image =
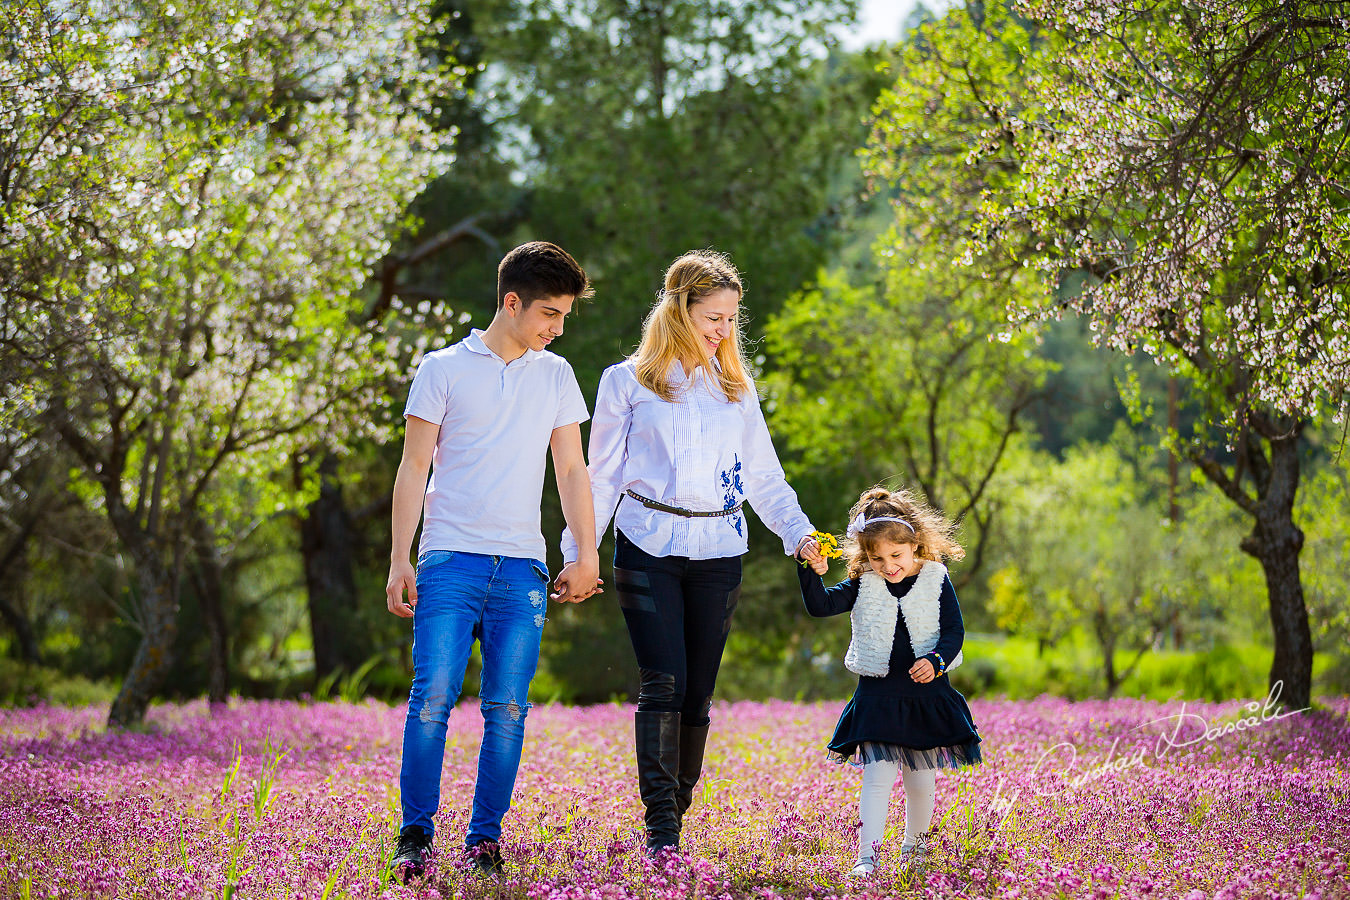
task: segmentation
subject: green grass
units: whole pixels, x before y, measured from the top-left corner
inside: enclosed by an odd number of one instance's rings
[[[968,696],[1005,696],[1014,700],[1048,694],[1077,698],[1105,696],[1105,681],[1099,652],[1083,638],[1069,638],[1038,652],[1035,641],[1017,637],[979,637],[966,640],[963,665],[952,673],[952,684]],[[1182,698],[1216,701],[1265,695],[1272,656],[1271,648],[1247,643],[1235,643],[1188,651],[1164,650],[1146,652],[1133,672],[1117,687],[1116,696],[1164,700]],[[1326,653],[1314,656],[1314,693],[1343,691],[1336,673],[1336,660]],[[1135,657],[1133,653],[1116,653],[1117,671],[1123,671]]]
[[[952,684],[968,697],[1032,698],[1047,694],[1077,699],[1105,696],[1104,678],[1097,648],[1079,635],[1038,651],[1035,641],[1015,636],[973,635],[966,640],[963,665],[952,672]],[[1163,701],[1179,698],[1216,701],[1264,696],[1272,655],[1270,648],[1243,642],[1187,651],[1167,650],[1147,652],[1115,695]],[[717,691],[720,700],[779,698],[805,700],[836,700],[848,697],[857,681],[835,654],[821,669],[799,655],[776,661],[748,654],[740,647],[729,647]],[[118,689],[116,683],[67,675],[50,668],[29,666],[0,655],[0,708],[41,704],[76,706],[110,702]],[[407,674],[394,660],[381,659],[363,674],[359,690],[394,702],[406,696]],[[1344,693],[1350,688],[1350,659],[1323,652],[1314,657],[1313,696]],[[530,691],[535,703],[570,699],[567,684],[542,667]],[[477,652],[464,686],[471,696],[477,689]],[[1117,670],[1124,670],[1134,654],[1117,654]],[[309,691],[308,675],[292,687]],[[354,682],[343,693],[359,692]]]

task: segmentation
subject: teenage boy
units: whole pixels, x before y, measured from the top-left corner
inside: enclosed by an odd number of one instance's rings
[[[595,547],[593,507],[578,425],[589,416],[570,364],[544,348],[559,335],[575,300],[593,295],[586,274],[569,254],[549,242],[531,242],[509,251],[498,267],[498,309],[488,328],[423,358],[407,400],[405,445],[393,492],[391,568],[386,590],[389,611],[413,619],[413,680],[404,730],[401,778],[402,826],[392,865],[401,878],[421,876],[432,843],[449,713],[459,697],[472,642],[480,641],[482,660],[480,708],[485,723],[465,852],[485,873],[502,871],[498,842],[520,762],[530,683],[537,665],[549,586],[539,517],[547,451],[551,449],[564,518],[582,548]],[[599,589],[597,553],[567,565],[553,584],[553,600],[578,603]],[[416,568],[409,561],[413,535],[425,515]]]

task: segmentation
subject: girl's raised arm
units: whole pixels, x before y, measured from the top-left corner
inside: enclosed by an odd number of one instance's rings
[[[842,614],[851,611],[857,599],[859,584],[856,579],[849,579],[828,588],[825,587],[820,576],[807,567],[799,566],[798,576],[804,604],[808,614],[814,617],[827,617]]]

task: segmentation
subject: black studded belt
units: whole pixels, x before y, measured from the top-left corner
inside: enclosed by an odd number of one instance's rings
[[[725,517],[740,512],[744,502],[736,503],[733,507],[712,511],[695,511],[669,505],[643,496],[628,488],[626,494],[648,508],[688,518]]]

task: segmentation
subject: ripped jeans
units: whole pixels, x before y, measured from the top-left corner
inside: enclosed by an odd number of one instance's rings
[[[483,662],[480,692],[484,729],[466,846],[500,838],[502,819],[509,807],[523,745],[529,686],[537,667],[549,586],[545,564],[534,560],[455,551],[428,551],[419,558],[417,569],[418,600],[413,619],[413,680],[404,732],[401,776],[402,826],[416,825],[433,834],[433,818],[438,808],[448,717],[459,697],[473,640],[479,640]]]

